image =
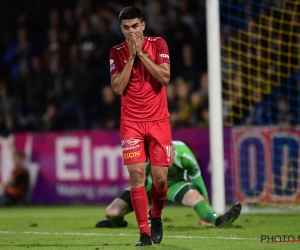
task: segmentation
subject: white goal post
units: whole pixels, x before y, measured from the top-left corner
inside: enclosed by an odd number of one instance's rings
[[[221,74],[221,58],[220,35],[219,1],[220,0],[206,0],[207,43],[208,67],[209,97],[209,126],[210,150],[211,184],[212,193],[211,202],[212,206],[216,212],[222,214],[226,212],[225,199],[225,179],[224,162],[223,129],[222,107]]]

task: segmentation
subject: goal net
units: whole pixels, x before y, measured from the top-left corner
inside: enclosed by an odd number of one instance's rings
[[[271,204],[291,204],[300,202],[300,158],[299,154],[300,134],[300,1],[266,0],[247,0],[243,1],[233,0],[220,0],[221,58],[224,137],[224,148],[226,162],[225,183],[226,201],[231,203],[237,200],[244,203]]]

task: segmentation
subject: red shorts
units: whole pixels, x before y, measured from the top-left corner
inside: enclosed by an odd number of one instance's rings
[[[126,120],[121,120],[120,129],[121,142],[122,146],[124,163],[125,165],[129,165],[138,163],[145,162],[150,159],[151,166],[172,166],[171,147],[172,142],[171,135],[171,129],[170,125],[169,118],[165,118],[160,120],[143,122],[138,122]]]

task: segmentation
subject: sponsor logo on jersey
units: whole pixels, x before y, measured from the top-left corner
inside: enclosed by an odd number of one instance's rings
[[[140,139],[136,139],[132,138],[130,139],[125,141],[128,145],[133,146],[140,142]]]
[[[136,152],[124,153],[123,155],[124,159],[128,159],[135,158],[140,156],[140,152],[138,151]]]
[[[132,146],[124,148],[123,147],[123,151],[128,151],[133,150],[140,147],[140,145],[134,145],[136,146]]]
[[[160,54],[159,56],[162,58],[169,58],[169,55],[165,54]]]
[[[112,65],[114,61],[113,59],[110,59],[110,65]]]

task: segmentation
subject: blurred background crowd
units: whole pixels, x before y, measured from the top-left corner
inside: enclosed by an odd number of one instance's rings
[[[223,103],[223,125],[279,125],[280,127],[291,128],[300,123],[300,39],[299,35],[300,29],[300,1],[288,0],[220,0],[221,36],[221,40]]]
[[[167,88],[167,95],[172,128],[189,127],[204,127],[209,125],[208,98],[207,58],[205,0],[49,0],[45,1],[31,0],[0,1],[0,136],[6,136],[13,132],[24,131],[47,131],[89,129],[115,129],[119,128],[120,104],[120,96],[115,95],[110,87],[109,64],[109,52],[111,47],[124,41],[118,17],[119,12],[126,6],[134,5],[142,9],[146,22],[145,36],[161,36],[168,42],[171,61],[171,80]],[[221,40],[223,103],[223,117],[224,125],[253,125],[300,124],[300,61],[299,56],[300,2],[279,0],[220,0]]]
[[[0,1],[1,19],[0,54],[1,58],[0,73],[0,136],[6,136],[13,132],[26,131],[47,131],[89,129],[117,129],[119,125],[120,105],[120,97],[114,94],[110,86],[109,63],[109,52],[111,47],[125,40],[120,29],[118,15],[121,9],[129,5],[135,5],[142,10],[147,24],[145,36],[161,36],[168,42],[171,61],[171,80],[167,88],[167,94],[171,116],[172,128],[208,126],[208,105],[207,78],[205,0],[136,0],[132,1],[126,0],[56,0],[40,1],[30,0],[18,1]]]

